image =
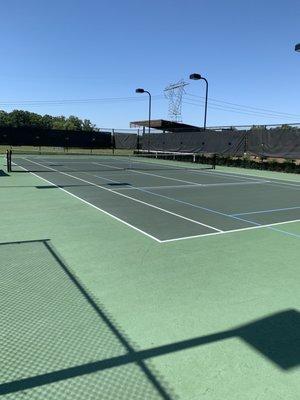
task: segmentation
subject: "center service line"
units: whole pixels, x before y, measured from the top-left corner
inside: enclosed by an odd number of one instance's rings
[[[38,165],[51,170],[60,174],[65,175],[77,180],[84,182],[101,189],[115,194],[122,197],[127,198],[131,200],[147,206],[158,210],[177,217],[188,221],[208,228],[218,232],[223,232],[223,231],[219,229],[214,227],[200,222],[170,211],[165,209],[148,203],[143,201],[113,190],[96,184],[92,182],[83,179],[67,173],[58,170],[30,160],[26,158],[23,159],[27,161]]]

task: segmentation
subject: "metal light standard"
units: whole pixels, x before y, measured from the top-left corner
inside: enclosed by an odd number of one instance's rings
[[[206,84],[206,88],[205,105],[204,123],[204,130],[206,129],[207,111],[208,93],[208,83],[207,79],[203,77],[200,74],[194,73],[192,74],[191,74],[189,78],[192,80],[204,80]]]
[[[139,88],[134,92],[139,93],[147,93],[149,96],[149,106],[148,123],[148,131],[150,134],[151,122],[151,95],[149,91],[142,89],[144,88]]]

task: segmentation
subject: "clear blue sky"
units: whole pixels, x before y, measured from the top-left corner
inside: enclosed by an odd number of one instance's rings
[[[254,0],[250,1],[232,0],[150,0],[109,0],[11,0],[2,2],[0,32],[1,41],[0,86],[0,108],[9,111],[16,108],[55,115],[77,115],[82,118],[89,118],[100,127],[118,127],[129,128],[129,121],[147,118],[147,96],[134,94],[135,87],[143,87],[153,94],[153,118],[167,118],[167,102],[163,97],[163,90],[169,83],[188,78],[190,73],[199,72],[209,80],[211,101],[208,116],[208,125],[219,125],[300,122],[300,53],[294,52],[294,46],[300,39],[300,2],[292,0]],[[200,98],[186,95],[183,106],[183,122],[202,125],[203,115]],[[187,92],[196,96],[204,96],[204,82],[190,81]],[[220,101],[261,108],[283,113],[296,114],[295,116],[279,115],[265,111],[233,106]],[[57,100],[78,100],[112,98],[131,98],[126,100],[48,103]],[[42,103],[29,104],[25,101],[46,101]]]

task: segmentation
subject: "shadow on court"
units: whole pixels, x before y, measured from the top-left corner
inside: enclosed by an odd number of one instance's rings
[[[40,392],[41,386],[53,383],[60,383],[44,387],[48,397],[69,399],[80,398],[87,398],[94,390],[98,397],[100,392],[105,398],[118,399],[130,399],[134,393],[136,399],[172,399],[171,390],[167,389],[161,378],[141,359],[135,359],[136,352],[126,337],[98,303],[87,291],[58,255],[48,240],[6,243],[0,244],[0,264],[2,283],[6,288],[6,296],[0,296],[0,306],[3,313],[2,325],[8,333],[1,344],[2,376],[0,384],[0,396],[30,390],[30,396]],[[13,344],[14,352],[10,351]]]
[[[20,188],[34,188],[43,190],[44,189],[55,189],[64,188],[83,187],[89,187],[92,185],[88,184],[76,184],[62,185],[58,185],[55,184],[51,185],[14,185],[9,185],[5,186],[1,185],[0,188],[1,189]],[[124,183],[125,184],[114,185],[117,186],[131,186],[130,184]],[[113,185],[106,184],[101,185],[104,186],[111,186]]]
[[[160,376],[145,362],[152,358],[236,337],[244,341],[261,355],[286,372],[300,365],[300,313],[292,309],[279,312],[232,329],[144,350],[136,350],[99,303],[88,292],[70,269],[62,260],[48,240],[28,242],[6,243],[0,244],[0,261],[2,281],[7,289],[7,296],[0,298],[5,326],[9,328],[7,338],[3,345],[4,350],[2,367],[7,373],[0,384],[0,396],[26,390],[36,390],[41,386],[59,382],[68,385],[69,394],[64,399],[72,399],[75,393],[82,392],[81,398],[86,398],[92,386],[100,393],[108,392],[107,399],[132,398],[132,392],[136,398],[171,399],[175,397]],[[58,396],[58,385],[50,385],[47,389],[47,395]],[[15,351],[12,357],[10,350],[10,341],[15,344]]]
[[[27,170],[20,170],[14,169],[13,172],[17,174],[22,174],[39,173],[43,173],[52,174],[56,172],[57,173],[87,173],[93,173],[99,172],[97,173],[106,172],[110,172],[119,173],[124,170],[129,169],[124,167],[122,168],[120,167],[119,169],[113,168],[107,168],[103,169],[95,168],[87,168],[75,169],[69,168],[65,169],[61,169],[58,171],[46,169],[33,169],[31,168]],[[49,165],[49,167],[54,168],[54,167]]]

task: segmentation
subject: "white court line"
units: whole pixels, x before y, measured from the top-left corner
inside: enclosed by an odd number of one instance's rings
[[[300,190],[300,185],[295,185],[286,183],[278,182],[269,181],[268,185],[274,186],[277,187],[283,187],[288,189],[292,189],[298,191]]]
[[[272,180],[266,180],[262,178],[258,177],[251,177],[236,173],[232,172],[215,172],[215,170],[208,170],[194,169],[196,170],[188,169],[183,169],[183,171],[191,173],[197,173],[198,175],[202,173],[215,175],[223,177],[229,179],[244,179],[248,180],[255,181],[255,183],[263,183],[276,186],[284,185],[286,186],[299,187],[300,191],[300,185],[289,183],[283,182],[277,178],[269,178]],[[200,184],[200,183],[183,180],[176,178],[168,177],[156,174],[143,172],[144,171],[130,170],[131,172],[143,174],[163,178],[163,179],[174,180],[180,182],[188,183],[195,186],[208,186],[205,184]],[[119,170],[124,170],[124,168],[118,167],[96,162],[92,163],[112,168]],[[215,185],[215,186],[223,184],[208,184],[211,186]],[[273,182],[274,179],[281,182]]]
[[[46,179],[36,174],[17,164],[14,165],[16,165],[20,168],[28,172],[38,178],[50,184],[82,202],[100,211],[116,220],[137,231],[154,240],[159,243],[162,243],[162,241],[154,236],[140,229],[135,226],[130,224],[114,215],[89,202],[81,198],[57,185],[49,180]]]
[[[192,185],[196,185],[198,186],[203,184],[201,184],[196,182],[184,180],[176,178],[168,177],[161,175],[151,173],[143,172],[144,171],[130,170],[134,173],[142,174],[151,176],[158,177],[163,179],[172,180],[180,182],[188,183]]]
[[[245,176],[241,174],[240,175],[238,174],[234,175],[234,173],[218,172],[215,171],[217,170],[204,170],[198,169],[200,170],[188,170],[187,172],[200,174],[202,173],[206,175],[212,174],[210,175],[214,176],[215,175],[224,177],[228,179],[240,179],[242,178],[248,180],[256,180],[256,181],[261,179],[263,178],[257,177],[252,176],[254,177]]]
[[[296,190],[300,190],[300,181],[299,184],[295,183],[288,183],[278,178],[273,178],[273,177],[268,180],[269,181],[264,181],[267,185],[271,186],[271,185],[276,187],[280,186],[284,187],[288,186],[291,189]],[[240,174],[232,172],[227,172],[221,173],[223,172],[205,171],[201,171],[204,172],[210,172],[214,175],[218,175],[226,178],[233,179],[239,179],[243,178],[244,179],[248,179],[253,180],[262,179],[264,178],[257,177],[255,178],[253,174],[253,178],[251,178],[242,174]],[[294,182],[292,181],[287,181],[290,182]]]
[[[232,215],[228,215],[215,210],[210,209],[195,205],[196,204],[188,203],[183,201],[177,200],[171,197],[164,196],[154,192],[149,191],[149,190],[138,188],[135,189],[140,190],[143,192],[149,193],[158,196],[172,200],[195,207],[221,215],[227,217],[231,217],[235,219],[241,220],[248,223],[257,226],[261,225],[254,222],[246,220],[244,220],[236,216]],[[116,181],[102,177],[102,176],[93,175],[91,176],[97,177],[101,179],[107,180],[111,182],[115,182],[117,183],[119,181]],[[284,233],[294,236],[300,237],[300,235],[295,235],[291,233],[285,232]],[[248,184],[252,184],[254,182],[248,182]],[[277,230],[274,228],[269,228],[272,229]]]
[[[213,175],[221,176],[228,179],[242,179],[240,178],[251,180],[261,180],[266,184],[270,186],[280,187],[280,186],[284,187],[288,186],[291,189],[296,190],[300,190],[300,182],[299,184],[295,183],[288,183],[278,178],[271,178],[267,181],[262,178],[253,176],[253,178],[250,177],[246,175],[241,174],[234,172],[224,172],[206,171],[205,170],[199,171],[193,171],[189,170],[188,172],[193,172],[191,173],[197,172],[197,173],[201,172],[206,174],[210,173]],[[288,182],[292,182],[294,181],[290,181]]]
[[[245,215],[259,214],[266,213],[278,212],[283,211],[287,211],[291,210],[300,209],[300,206],[295,206],[297,207],[288,207],[284,208],[270,209],[265,210],[253,211],[241,213],[229,214],[232,216],[237,216],[237,217]]]
[[[260,184],[264,184],[269,182],[266,180],[258,180],[256,181],[248,181],[242,182],[244,181],[238,182],[224,182],[207,184],[203,184],[201,185],[205,187],[224,186],[228,186],[245,185]]]
[[[202,209],[214,213],[219,214],[225,217],[232,217],[232,218],[246,222],[256,226],[260,226],[261,225],[252,221],[240,219],[237,215],[239,214],[227,214],[211,209],[206,208],[204,207],[198,206],[194,204],[182,201],[177,199],[177,200],[171,197],[164,196],[160,194],[144,189],[138,188],[136,188],[136,190],[140,190],[143,192],[149,193],[154,195],[178,202]],[[110,179],[107,179],[100,176],[94,175],[92,176],[98,177],[102,179],[111,181],[112,182],[117,182]],[[300,235],[295,235],[291,233],[285,232],[284,233],[294,236],[300,237]],[[249,184],[253,184],[254,182],[250,181],[252,182],[246,182]],[[264,210],[265,213],[268,210]],[[277,230],[274,228],[269,228],[272,229]],[[291,209],[295,209],[293,208],[288,208]],[[237,181],[236,184],[238,184]],[[283,222],[278,222],[281,223]],[[242,229],[244,228],[239,228]]]
[[[261,180],[265,183],[269,185],[278,186],[287,186],[295,190],[300,190],[300,181],[299,184],[295,183],[288,183],[283,180],[281,180],[278,178],[270,178],[267,180],[263,180],[263,178],[257,177],[255,178],[253,174],[253,178],[251,178],[242,174],[231,172],[226,173],[228,172],[221,173],[223,172],[205,171],[201,171],[206,173],[210,172],[214,175],[218,175],[229,179],[239,179],[244,178],[242,179],[257,180]],[[288,182],[292,182],[294,181],[290,181]]]
[[[92,163],[108,167],[114,168],[118,170],[122,170],[129,171],[133,173],[137,173],[141,174],[146,175],[157,177],[164,179],[177,181],[180,182],[187,183],[193,185],[202,185],[196,182],[179,179],[170,177],[168,177],[152,173],[142,171],[138,171],[133,169],[129,169],[113,166],[113,167],[109,165],[101,163],[94,162]]]
[[[206,184],[184,185],[179,185],[149,186],[131,186],[121,187],[115,190],[125,190],[152,189],[156,189],[154,190],[163,189],[171,189],[192,188],[202,188],[220,186],[232,186],[245,185],[264,184],[268,182],[269,181],[264,181],[250,182],[245,182],[218,183],[212,184]],[[101,176],[97,176],[97,177],[102,178]]]
[[[275,184],[280,185],[289,186],[296,187],[300,188],[300,181],[299,184],[295,183],[287,183],[283,181],[275,182],[272,180],[276,178],[270,178],[270,182]]]
[[[243,228],[231,230],[220,232],[216,232],[204,234],[182,237],[170,239],[162,240],[161,243],[165,243],[178,241],[196,238],[210,236],[221,235],[239,232],[257,229],[272,227],[274,226],[288,224],[293,223],[300,222],[300,219],[295,219],[297,220],[293,220],[275,223],[262,225]]]
[[[219,175],[227,178],[240,179],[241,177],[245,179],[255,180],[262,179],[261,177],[249,174],[233,171],[222,171],[199,169],[197,167],[193,168],[187,168],[182,167],[180,170],[191,173],[202,173],[206,174]],[[68,159],[57,159],[57,161],[65,162],[70,163],[70,160],[77,160],[71,162],[80,164],[85,163],[98,163],[91,160],[96,159],[100,156],[95,154],[91,155],[83,155],[83,157],[87,157],[79,161],[76,156],[68,155]],[[297,181],[290,180],[286,180],[274,177],[269,177],[268,180],[271,179],[271,183],[299,187],[300,189],[300,181],[297,185]],[[123,162],[120,160],[116,160],[113,155],[105,155],[106,160],[113,161],[114,163],[117,161]],[[125,168],[109,165],[109,167],[118,169],[120,170]],[[44,157],[37,154],[32,157],[36,157],[38,159]],[[45,159],[42,161],[49,162],[55,162]],[[127,160],[126,156],[117,156],[120,157],[124,157],[123,160]],[[67,157],[62,154],[57,157]],[[143,161],[133,161],[135,163],[139,163]],[[22,156],[17,158],[23,158]],[[164,163],[160,165],[165,165]],[[273,181],[279,181],[277,182]]]
[[[272,183],[277,184],[276,180],[277,182],[278,180],[278,184],[282,184],[287,185],[296,186],[300,187],[300,181],[298,185],[296,181],[290,180],[286,180],[274,177],[270,177],[266,178],[267,177],[261,177],[253,175],[240,173],[236,172],[230,172],[232,171],[224,172],[220,171],[216,172],[216,170],[196,170],[194,171],[188,170],[188,172],[199,172],[206,173],[204,174],[210,173],[214,175],[218,175],[223,176],[229,178],[233,178],[240,179],[241,177],[245,179],[257,180],[260,179],[266,179],[271,180]],[[289,183],[286,182],[291,182]]]
[[[81,198],[62,188],[50,181],[34,173],[29,171],[25,168],[14,163],[16,165],[20,168],[29,172],[36,177],[43,180],[48,183],[70,195],[86,204],[91,206],[116,220],[128,226],[150,238],[154,240],[159,243],[166,243],[202,237],[220,235],[232,233],[236,233],[250,230],[257,229],[265,228],[274,226],[300,222],[300,219],[293,220],[268,224],[237,229],[225,231],[215,232],[190,236],[174,238],[172,239],[161,240],[134,226],[108,212]],[[27,159],[27,161],[32,162],[38,164],[38,163],[32,161]],[[42,166],[54,170],[53,168],[47,167],[40,164]],[[82,179],[71,176],[73,178],[81,180]],[[92,184],[91,184],[95,186],[99,185]],[[110,191],[110,189],[106,189]]]
[[[132,197],[116,191],[96,184],[92,182],[83,179],[72,175],[65,172],[62,172],[51,167],[49,167],[31,160],[25,158],[23,159],[27,161],[49,169],[54,171],[60,174],[65,175],[77,180],[84,182],[101,189],[118,195],[122,197],[127,198],[131,200],[136,202],[169,214],[188,221],[208,228],[218,232],[223,232],[223,231],[219,229],[214,227],[189,218],[173,212],[138,199]]]
[[[130,190],[149,189],[157,189],[155,190],[162,189],[171,189],[190,188],[198,188],[204,186],[201,184],[193,185],[189,184],[185,185],[184,184],[182,185],[173,185],[153,186],[127,186],[117,188],[114,190]],[[103,177],[95,175],[93,176],[101,178],[103,179]]]

